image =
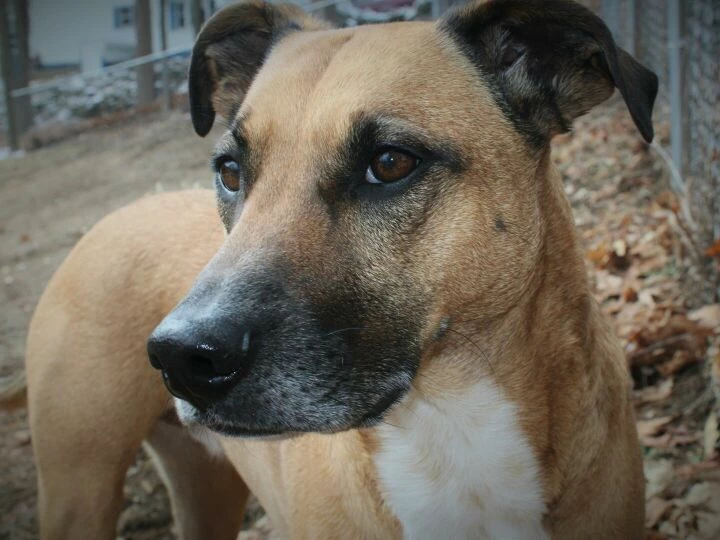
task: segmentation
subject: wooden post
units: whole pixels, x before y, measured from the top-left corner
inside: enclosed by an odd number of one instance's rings
[[[150,5],[149,0],[135,0],[135,7],[134,12],[136,36],[136,57],[148,55],[152,53],[152,37]],[[146,105],[152,102],[155,96],[154,87],[154,67],[151,62],[137,67],[136,69],[137,79],[137,105],[140,106]]]
[[[2,71],[3,88],[8,140],[8,143],[12,151],[18,150],[19,146],[17,130],[15,124],[15,116],[13,112],[13,103],[11,93],[12,89],[11,76],[11,66],[12,58],[10,42],[10,32],[8,12],[9,0],[0,0],[0,64]]]
[[[11,66],[12,90],[27,87],[30,81],[29,24],[29,9],[28,0],[13,0],[14,32],[11,31],[13,60]],[[17,133],[21,136],[30,129],[33,124],[33,113],[30,95],[14,98],[13,103]]]
[[[29,86],[30,71],[29,48],[29,27],[28,0],[0,0],[0,48],[4,85],[6,113],[9,129],[9,141],[11,148],[15,149],[19,148],[19,138],[33,125],[33,115],[30,95],[12,98],[12,91]]]
[[[168,59],[163,57],[162,64],[162,75],[163,97],[163,102],[165,111],[171,110],[172,106],[172,99],[170,87]],[[161,49],[163,52],[167,51],[167,31],[166,27],[167,17],[167,0],[160,0],[159,4],[160,8],[159,12],[160,18],[160,34]]]
[[[671,156],[678,170],[684,171],[683,111],[682,86],[682,66],[681,49],[682,45],[681,12],[680,0],[669,0],[667,6],[667,32],[669,59],[668,65],[669,73],[671,128]]]

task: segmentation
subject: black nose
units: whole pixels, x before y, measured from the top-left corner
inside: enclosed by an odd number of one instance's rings
[[[177,322],[171,314],[151,335],[147,344],[148,355],[152,366],[162,371],[163,379],[166,386],[173,395],[203,409],[213,402],[223,398],[236,383],[248,373],[249,364],[251,332],[249,330],[235,329],[231,336],[215,334],[203,327],[215,325],[207,325],[196,322]]]

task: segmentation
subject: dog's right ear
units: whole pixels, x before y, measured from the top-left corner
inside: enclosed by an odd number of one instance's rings
[[[198,135],[205,136],[212,127],[216,112],[228,120],[242,101],[247,90],[273,44],[289,31],[323,29],[328,27],[325,23],[309,16],[298,7],[290,4],[272,4],[254,0],[230,5],[220,10],[208,20],[201,30],[193,48],[189,74],[189,88],[190,110],[194,129]]]

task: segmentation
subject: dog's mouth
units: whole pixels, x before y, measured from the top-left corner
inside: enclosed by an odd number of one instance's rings
[[[374,403],[359,418],[351,419],[327,417],[321,426],[309,418],[306,426],[302,421],[295,425],[279,426],[260,421],[256,422],[238,421],[234,418],[206,409],[200,409],[184,400],[176,398],[176,407],[180,420],[187,425],[200,425],[223,436],[245,438],[282,439],[298,436],[307,433],[319,433],[330,434],[360,428],[369,428],[381,423],[388,412],[401,401],[409,388],[404,386],[396,387]]]
[[[287,438],[296,436],[300,434],[299,432],[276,429],[250,428],[243,426],[237,426],[230,423],[220,422],[207,422],[202,424],[209,429],[225,436],[243,438],[262,438],[266,439]]]
[[[386,396],[378,401],[363,417],[358,427],[371,427],[381,422],[385,415],[400,401],[407,391],[407,388],[401,387],[393,390]]]
[[[176,397],[175,404],[178,417],[183,424],[190,426],[201,426],[222,435],[232,437],[255,438],[285,438],[294,436],[296,432],[278,428],[268,428],[256,426],[252,427],[225,420],[196,407],[183,399]]]

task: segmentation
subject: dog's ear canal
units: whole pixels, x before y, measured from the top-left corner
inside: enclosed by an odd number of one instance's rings
[[[212,16],[202,28],[194,44],[189,72],[189,94],[191,117],[197,135],[204,136],[210,131],[217,113],[228,120],[237,110],[249,86],[263,62],[271,46],[285,34],[292,31],[327,28],[326,24],[307,15],[299,7],[289,4],[272,4],[253,0],[228,5]]]
[[[599,17],[583,6],[568,0],[492,0],[485,3],[473,3],[448,13],[439,23],[442,30],[450,35],[470,57],[490,86],[501,107],[517,128],[535,146],[544,146],[553,135],[570,130],[572,121],[606,99],[618,88],[638,129],[646,141],[650,142],[654,135],[651,115],[658,88],[658,78],[615,44],[610,31]]]

